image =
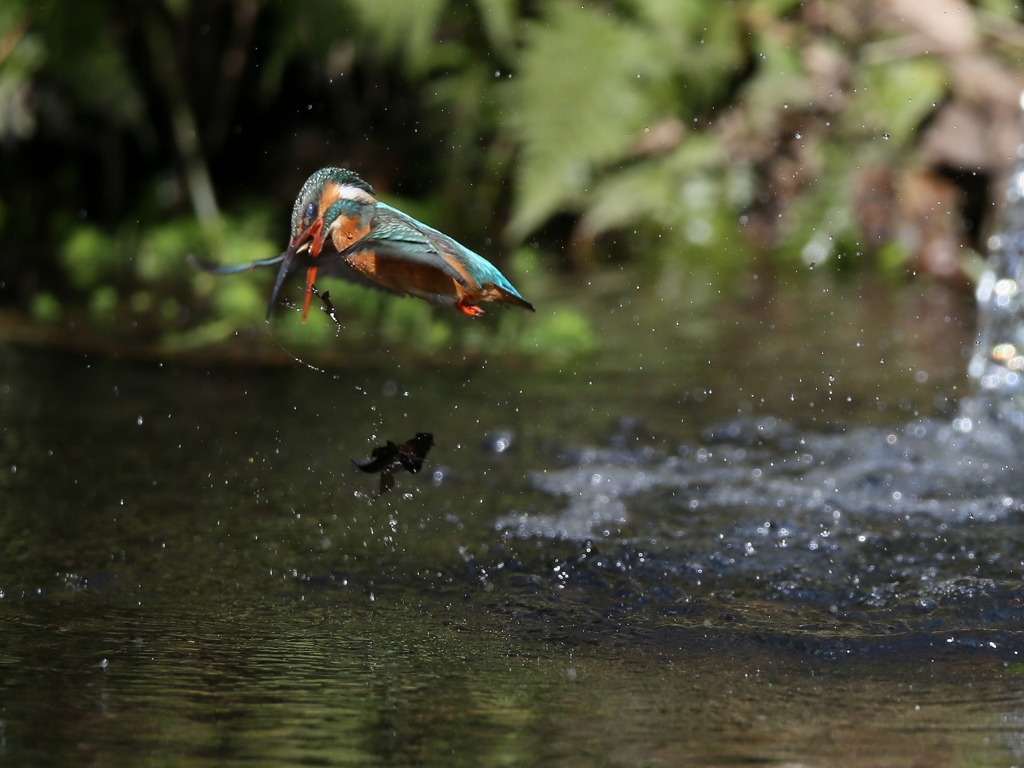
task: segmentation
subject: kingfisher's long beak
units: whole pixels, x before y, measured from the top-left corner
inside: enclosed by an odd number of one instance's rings
[[[305,254],[306,259],[312,259],[318,256],[322,248],[323,242],[323,220],[318,218],[304,231],[292,238],[286,251],[276,278],[268,306],[266,318],[269,320],[273,307],[285,279],[295,263]],[[313,291],[317,269],[315,266],[308,266],[306,288],[302,317],[302,323],[306,322]]]

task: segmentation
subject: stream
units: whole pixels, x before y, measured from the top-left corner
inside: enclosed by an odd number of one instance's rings
[[[983,318],[978,338],[971,296],[921,279],[898,285],[820,274],[798,279],[746,275],[722,296],[712,281],[676,268],[626,276],[646,291],[564,285],[595,319],[600,348],[593,354],[566,360],[408,358],[384,349],[367,363],[312,368],[139,361],[7,344],[0,351],[0,763],[15,765],[531,765],[1015,765],[1024,761],[1024,566],[1024,482],[1019,471],[1017,245],[1006,232],[993,242],[993,271],[978,288]],[[398,472],[389,494],[352,464],[389,440],[401,442],[420,431],[436,440],[421,473]]]

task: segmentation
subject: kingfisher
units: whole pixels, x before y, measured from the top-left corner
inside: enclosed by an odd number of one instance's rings
[[[523,298],[503,274],[490,262],[443,233],[378,200],[374,189],[354,172],[340,167],[328,167],[315,172],[303,185],[294,204],[291,220],[291,238],[287,249],[278,256],[237,265],[214,265],[189,257],[192,264],[201,270],[220,275],[234,274],[260,267],[279,267],[265,316],[269,320],[283,283],[293,269],[306,267],[306,285],[301,321],[306,322],[318,272],[398,295],[409,295],[437,305],[448,305],[473,318],[485,314],[481,302],[496,302],[535,311],[533,305]]]

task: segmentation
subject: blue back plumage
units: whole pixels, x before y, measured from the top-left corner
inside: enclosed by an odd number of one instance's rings
[[[377,202],[377,217],[371,237],[373,241],[387,247],[390,243],[395,249],[394,256],[401,258],[416,258],[447,271],[452,269],[442,256],[442,252],[454,257],[479,284],[491,283],[521,299],[521,295],[500,271],[486,259],[445,234],[384,203]]]

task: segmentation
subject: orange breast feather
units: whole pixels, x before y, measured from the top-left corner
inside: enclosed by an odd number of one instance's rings
[[[452,277],[435,268],[415,262],[381,258],[374,252],[369,251],[354,254],[346,258],[346,262],[356,271],[371,281],[395,291],[425,298],[432,296],[455,298],[461,296],[464,290]]]

